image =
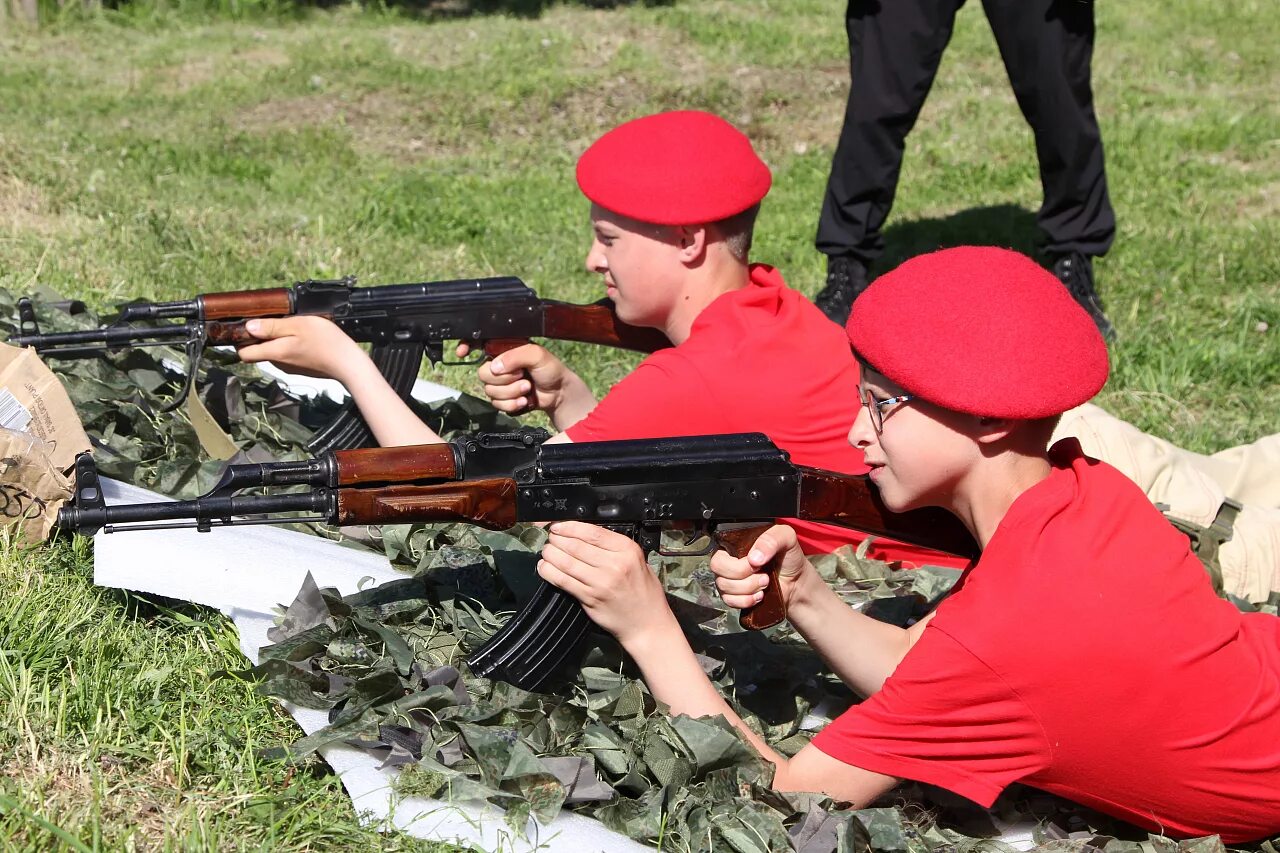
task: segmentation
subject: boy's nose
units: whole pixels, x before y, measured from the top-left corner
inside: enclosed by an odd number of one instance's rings
[[[586,269],[590,272],[603,273],[607,271],[608,267],[605,257],[598,240],[593,242],[586,256],[585,261]]]
[[[865,405],[859,404],[856,411],[855,419],[848,433],[848,441],[853,447],[864,448],[874,443],[876,436],[870,415]]]

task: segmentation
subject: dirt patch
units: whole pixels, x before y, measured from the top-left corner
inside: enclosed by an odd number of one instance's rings
[[[747,68],[718,72],[701,66],[697,70],[679,75],[680,87],[658,88],[641,74],[601,74],[548,100],[535,99],[510,105],[483,94],[447,106],[417,94],[386,90],[351,96],[324,92],[262,102],[241,112],[231,123],[241,131],[255,134],[328,127],[343,129],[356,148],[410,161],[472,156],[506,143],[559,139],[570,151],[579,152],[603,132],[623,120],[654,109],[687,108],[692,101],[689,92],[707,87],[731,99],[716,109],[748,133],[767,153],[802,153],[811,147],[835,145],[843,115],[848,73],[841,67],[808,70]]]
[[[480,36],[476,29],[460,25],[439,24],[429,27],[394,27],[385,31],[385,42],[390,55],[413,65],[445,70],[459,67],[475,61],[477,56],[483,49]]]
[[[466,152],[459,148],[460,142],[446,139],[444,128],[435,127],[428,112],[419,101],[403,93],[380,91],[352,97],[325,93],[262,102],[241,113],[232,124],[240,130],[250,133],[266,133],[330,127],[344,129],[358,148],[410,159],[424,159],[436,156],[455,156]]]
[[[261,46],[236,51],[222,56],[200,56],[179,64],[158,69],[161,90],[170,93],[179,94],[229,76],[245,76],[263,69],[286,66],[290,61],[288,55],[280,48]]]
[[[303,96],[270,100],[242,111],[231,124],[246,133],[269,133],[325,127],[339,128],[356,149],[410,162],[467,157],[503,150],[544,147],[554,140],[575,155],[601,133],[625,119],[654,110],[706,105],[745,130],[771,161],[835,145],[842,121],[848,85],[848,67],[842,59],[817,67],[726,66],[706,57],[704,49],[681,33],[599,13],[569,12],[557,7],[537,23],[546,28],[543,46],[572,80],[560,93],[512,103],[489,91],[452,92],[443,87],[430,93],[391,89],[355,94],[321,90]],[[426,28],[393,27],[384,33],[388,52],[403,60],[442,70],[481,66],[487,46],[465,22]],[[1007,90],[996,59],[990,72]],[[945,111],[948,104],[940,101],[933,109]]]
[[[353,105],[347,104],[339,97],[320,94],[283,99],[274,99],[262,102],[241,113],[235,123],[238,128],[250,132],[262,132],[278,130],[294,130],[323,125],[345,114]]]
[[[676,30],[619,19],[607,12],[596,12],[589,15],[562,10],[552,23],[557,32],[567,33],[575,41],[572,62],[575,67],[588,72],[600,71],[617,60],[624,51],[634,50],[660,61],[673,79],[695,82],[708,76],[709,67],[701,54],[701,47]]]
[[[1236,201],[1235,206],[1238,219],[1247,221],[1262,220],[1270,220],[1280,215],[1280,181],[1273,180],[1255,189]]]
[[[748,134],[767,158],[805,153],[815,148],[834,147],[841,127],[848,88],[847,66],[840,64],[825,67],[784,69],[747,66],[733,70],[730,79],[734,90],[740,93],[741,105],[737,113],[725,115]]]

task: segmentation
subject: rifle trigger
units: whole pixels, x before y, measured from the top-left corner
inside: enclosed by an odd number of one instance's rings
[[[690,544],[683,548],[668,548],[659,544],[656,550],[659,555],[665,557],[694,557],[710,555],[717,548],[716,543],[705,524],[696,524],[686,533],[685,542]],[[705,541],[703,545],[696,547],[691,544],[700,541]]]
[[[443,366],[473,366],[481,364],[486,359],[482,351],[476,358],[464,360],[446,361],[442,358],[437,363]]]
[[[439,341],[429,341],[424,343],[424,354],[430,363],[434,365],[443,364],[443,342]]]
[[[660,546],[657,551],[660,556],[667,557],[693,557],[706,556],[712,554],[716,548],[714,542],[707,542],[709,543],[698,548],[676,549],[671,549]]]
[[[475,355],[473,358],[451,361],[444,360],[443,351],[443,343],[441,343],[432,360],[443,366],[474,366],[482,363],[488,357],[483,344],[479,343],[474,340],[470,340],[469,342]]]

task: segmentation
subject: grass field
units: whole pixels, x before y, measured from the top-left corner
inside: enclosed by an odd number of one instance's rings
[[[811,245],[818,207],[843,108],[847,71],[840,0],[689,0],[599,8],[571,3],[427,4],[426,13],[263,10],[226,3],[217,14],[170,8],[67,16],[38,30],[0,30],[0,287],[25,292],[38,282],[99,305],[130,297],[164,298],[352,273],[371,283],[492,274],[517,274],[546,296],[584,302],[601,296],[599,282],[582,270],[587,210],[571,177],[575,158],[596,135],[624,118],[664,108],[697,107],[721,113],[750,133],[776,174],[758,229],[756,253],[810,295],[818,290],[824,267]],[[1095,88],[1120,232],[1113,251],[1097,263],[1099,286],[1120,336],[1103,405],[1140,426],[1198,450],[1211,450],[1280,429],[1280,64],[1280,19],[1263,0],[1100,3]],[[87,544],[0,552],[0,837],[17,849],[223,848],[322,849],[378,844],[392,850],[437,848],[362,828],[335,780],[318,767],[296,773],[254,757],[256,750],[297,736],[289,719],[242,684],[209,676],[240,664],[232,630],[222,617],[195,608],[171,610],[93,584]],[[940,76],[910,144],[888,238],[890,263],[942,244],[983,241],[1033,250],[1039,185],[1029,131],[1017,110],[979,3],[964,8]],[[599,392],[635,363],[612,351],[561,348]],[[471,372],[456,367],[430,372],[436,381],[472,388]]]

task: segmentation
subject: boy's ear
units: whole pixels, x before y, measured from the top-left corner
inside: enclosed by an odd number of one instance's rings
[[[675,227],[675,243],[679,251],[680,260],[687,264],[695,263],[701,260],[706,250],[707,238],[707,230],[705,226],[693,226],[684,225]]]
[[[1013,419],[981,416],[974,416],[974,421],[976,428],[973,434],[974,439],[982,444],[992,444],[1007,438],[1016,428],[1019,422]]]

